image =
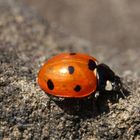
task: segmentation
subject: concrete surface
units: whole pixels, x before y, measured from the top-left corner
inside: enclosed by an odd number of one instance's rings
[[[18,2],[18,0],[1,0],[0,5],[0,83],[0,138],[5,140],[10,139],[12,140],[17,139],[51,140],[55,139],[74,140],[96,140],[100,139],[105,140],[119,139],[127,140],[125,139],[136,140],[140,139],[140,82],[139,78],[140,70],[139,56],[140,48],[138,47],[129,47],[125,48],[108,46],[103,44],[103,46],[99,45],[92,46],[90,42],[88,41],[71,36],[68,33],[62,32],[56,28],[51,28],[49,21],[44,20],[32,11],[28,6]],[[127,98],[123,99],[120,97],[116,99],[116,93],[108,94],[103,95],[98,101],[99,102],[90,99],[79,101],[71,100],[60,103],[59,104],[51,100],[38,86],[36,82],[37,74],[42,63],[51,56],[58,53],[68,51],[75,51],[87,53],[92,55],[99,59],[99,61],[107,63],[115,72],[121,76],[125,87],[127,91],[125,93]],[[98,107],[97,109],[96,103],[98,103]]]

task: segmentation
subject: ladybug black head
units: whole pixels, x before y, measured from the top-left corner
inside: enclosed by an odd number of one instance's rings
[[[122,83],[119,77],[118,76],[114,76],[114,81],[112,83],[112,90],[115,91],[120,91],[121,88],[122,90]]]
[[[122,88],[122,83],[120,77],[116,76],[115,74],[107,65],[103,64],[99,64],[97,67],[98,81],[98,90],[101,91],[120,91]]]

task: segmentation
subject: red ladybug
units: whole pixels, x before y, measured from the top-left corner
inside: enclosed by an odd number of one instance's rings
[[[49,59],[42,67],[39,72],[38,77],[38,83],[42,90],[43,89],[47,94],[52,95],[57,97],[72,98],[80,98],[87,97],[94,94],[98,92],[113,91],[120,91],[122,87],[121,79],[117,76],[115,74],[107,65],[103,64],[98,64],[98,62],[94,57],[86,55],[87,54],[73,53],[62,53]]]

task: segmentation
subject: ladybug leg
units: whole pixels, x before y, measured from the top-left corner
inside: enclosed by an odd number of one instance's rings
[[[100,94],[99,95],[99,91],[96,91],[95,95],[93,96],[97,99],[98,98]]]

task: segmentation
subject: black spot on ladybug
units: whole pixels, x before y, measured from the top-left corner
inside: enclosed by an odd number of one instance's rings
[[[70,53],[70,55],[76,55],[76,53]]]
[[[96,63],[91,59],[89,59],[88,63],[88,67],[90,70],[94,70],[96,67]]]
[[[74,72],[74,67],[72,66],[68,66],[68,68],[69,74],[73,74]]]
[[[76,85],[74,89],[77,93],[78,92],[81,90],[81,86],[80,85]]]
[[[51,79],[50,78],[47,82],[47,85],[50,90],[53,90],[54,89],[54,85]]]

